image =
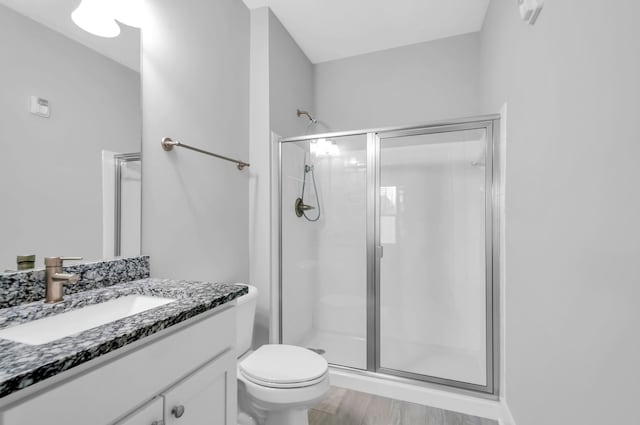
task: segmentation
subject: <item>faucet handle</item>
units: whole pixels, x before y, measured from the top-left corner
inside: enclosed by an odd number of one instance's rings
[[[82,257],[60,257],[60,260],[63,261],[76,261],[81,260],[84,258]]]
[[[79,281],[80,277],[76,274],[68,273],[56,273],[52,276],[53,280],[64,281],[64,283],[69,284],[75,284]]]

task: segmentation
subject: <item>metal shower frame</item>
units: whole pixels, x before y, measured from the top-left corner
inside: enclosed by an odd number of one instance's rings
[[[494,114],[449,120],[437,121],[418,125],[369,129],[280,138],[277,143],[277,174],[278,276],[278,339],[281,344],[283,337],[282,315],[283,309],[282,276],[282,147],[284,143],[300,142],[322,138],[367,135],[367,238],[366,242],[367,272],[367,370],[332,364],[332,367],[374,377],[428,386],[432,384],[446,386],[460,392],[478,395],[486,398],[497,399],[499,392],[500,349],[499,332],[499,305],[500,212],[499,195],[500,191],[499,142],[500,115]],[[482,385],[385,368],[380,366],[380,343],[379,339],[380,319],[380,265],[381,249],[378,225],[380,210],[380,203],[376,191],[380,183],[380,146],[384,139],[406,136],[449,132],[484,129],[486,133],[487,146],[485,180],[485,197],[486,317],[486,385]]]
[[[114,155],[114,177],[115,175],[114,187],[114,256],[117,257],[121,255],[122,245],[122,169],[126,163],[142,161],[142,155],[139,151],[135,153],[127,153]]]

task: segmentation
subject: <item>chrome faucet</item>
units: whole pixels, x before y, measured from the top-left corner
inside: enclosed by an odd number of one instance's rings
[[[78,282],[79,278],[78,274],[63,273],[62,267],[65,260],[81,260],[83,257],[44,257],[45,267],[46,282],[45,303],[56,303],[63,300],[64,292],[63,286],[65,283],[74,284]]]

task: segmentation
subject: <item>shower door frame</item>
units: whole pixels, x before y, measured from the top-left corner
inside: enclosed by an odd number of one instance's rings
[[[330,364],[334,367],[374,377],[424,385],[432,384],[497,399],[499,391],[499,355],[500,351],[499,330],[499,284],[500,234],[499,198],[500,188],[499,143],[500,115],[494,114],[459,119],[438,121],[416,125],[359,130],[280,138],[277,143],[278,261],[278,341],[283,344],[282,241],[282,148],[283,143],[308,141],[321,138],[334,138],[363,135],[367,138],[366,156],[367,160],[366,195],[367,221],[366,225],[367,291],[366,309],[367,365],[366,370],[340,365]],[[486,274],[485,278],[486,342],[486,385],[482,385],[432,376],[423,375],[381,367],[380,362],[380,262],[382,255],[379,232],[380,212],[380,149],[382,140],[404,136],[430,134],[481,129],[486,130],[485,213],[485,256]]]
[[[114,155],[114,174],[115,178],[114,189],[114,247],[113,256],[121,256],[122,246],[122,181],[123,167],[127,164],[133,162],[138,162],[142,161],[142,155],[140,151],[132,153],[118,154]]]

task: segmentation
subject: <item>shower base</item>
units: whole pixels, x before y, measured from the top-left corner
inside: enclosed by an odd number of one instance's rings
[[[325,351],[323,355],[329,363],[344,366],[360,369],[366,369],[366,338],[325,331],[312,331],[306,340],[300,345],[313,349],[321,349]]]
[[[423,344],[407,341],[385,339],[381,346],[386,347],[381,353],[382,366],[388,369],[411,372],[422,375],[435,376],[458,381],[483,385],[486,374],[485,366],[483,362],[483,352],[479,350],[466,350],[457,348]],[[324,350],[323,355],[330,364],[358,369],[366,370],[367,364],[366,354],[367,347],[365,338],[356,336],[321,330],[312,330],[307,338],[300,345],[315,350]]]

